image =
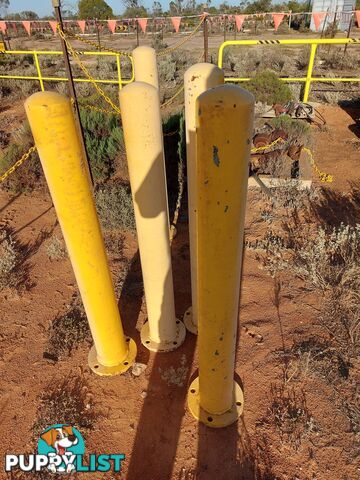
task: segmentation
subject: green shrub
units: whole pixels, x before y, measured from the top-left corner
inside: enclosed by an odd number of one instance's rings
[[[305,120],[295,119],[292,118],[288,115],[281,115],[278,117],[272,118],[267,122],[275,129],[279,129],[284,130],[288,137],[289,142],[303,145],[307,145],[310,143],[311,135],[311,129],[309,124]]]
[[[135,221],[131,194],[130,187],[126,184],[119,183],[111,185],[103,185],[96,191],[95,196],[96,204],[101,223],[104,228],[109,229],[123,228],[135,231]]]
[[[283,104],[292,99],[291,91],[287,85],[279,79],[275,73],[270,70],[265,70],[258,73],[248,82],[244,83],[243,87],[253,93],[257,102],[262,102],[271,105],[277,103]]]
[[[119,116],[115,115],[110,115],[95,111],[82,109],[81,112],[81,121],[83,128],[87,151],[90,163],[91,170],[95,181],[103,181],[109,179],[115,170],[115,162],[124,152],[124,147],[123,132],[120,126]]]

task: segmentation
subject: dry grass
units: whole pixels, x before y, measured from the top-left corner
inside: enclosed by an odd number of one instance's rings
[[[29,265],[26,259],[28,249],[22,245],[14,238],[11,229],[3,227],[0,231],[0,291],[7,289],[11,291],[15,291],[19,293],[31,287],[31,283],[29,277]]]
[[[106,229],[123,229],[135,231],[135,221],[130,188],[127,184],[119,183],[111,185],[103,185],[98,188],[95,194],[96,205],[102,226]]]
[[[18,259],[19,254],[16,242],[13,240],[12,236],[5,231],[0,232],[0,290],[2,290],[6,287],[10,287],[16,286],[17,282],[16,267],[17,267]]]
[[[68,308],[68,311],[63,315],[57,316],[52,322],[49,332],[49,338],[44,353],[44,358],[55,362],[70,356],[75,349],[84,342],[91,343],[92,339],[86,315],[81,302],[80,296],[76,294]]]
[[[46,247],[46,252],[51,261],[58,261],[67,258],[67,251],[63,239],[55,235],[54,235],[48,243]]]
[[[37,412],[37,416],[33,426],[33,438],[37,439],[43,430],[54,424],[70,424],[80,429],[80,430],[93,428],[97,416],[94,405],[93,398],[86,380],[82,375],[71,374],[66,377],[57,381],[53,381],[49,384],[40,398]]]
[[[302,439],[316,430],[314,420],[309,411],[306,402],[306,396],[303,390],[297,389],[293,387],[287,387],[283,385],[278,385],[272,384],[270,392],[270,405],[267,414],[267,422],[275,427],[279,434],[281,442],[289,444],[296,449],[300,447]]]

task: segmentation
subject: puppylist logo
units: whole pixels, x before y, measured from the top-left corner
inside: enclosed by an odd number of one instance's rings
[[[125,456],[124,454],[88,454],[88,462],[85,461],[85,442],[80,432],[74,427],[64,424],[56,424],[44,430],[39,439],[37,447],[38,453],[26,455],[24,454],[7,454],[5,458],[5,471],[8,472],[18,469],[24,472],[38,472],[46,469],[50,472],[55,473],[65,473],[81,472],[85,473],[102,472],[121,472],[121,463]]]

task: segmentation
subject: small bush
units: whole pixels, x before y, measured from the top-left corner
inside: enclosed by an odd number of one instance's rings
[[[278,103],[283,104],[291,100],[292,96],[289,87],[277,77],[275,73],[269,70],[266,70],[256,74],[249,82],[244,83],[244,88],[254,94],[256,101],[266,103],[270,105]]]
[[[177,65],[176,61],[171,57],[173,56],[164,56],[166,57],[161,57],[161,59],[158,65],[159,75],[159,77],[161,84],[174,82],[176,81],[177,71]]]
[[[265,267],[273,277],[277,272],[286,271],[291,272],[305,281],[308,285],[324,291],[331,289],[339,285],[349,286],[349,282],[360,275],[360,225],[352,227],[341,224],[339,228],[335,228],[328,232],[320,226],[317,231],[312,233],[307,230],[286,226],[286,233],[284,237],[269,232],[263,241],[257,244],[257,248],[264,249],[267,254],[261,259]]]
[[[236,63],[236,58],[231,52],[229,49],[225,49],[223,55],[223,66],[228,68],[232,71],[234,72],[237,61]]]
[[[303,391],[292,388],[287,388],[282,385],[272,385],[270,395],[271,404],[268,410],[265,421],[269,424],[273,424],[279,433],[282,442],[289,442],[293,445],[295,449],[299,448],[303,437],[310,434],[315,428],[314,420],[310,414],[307,407],[305,395]]]
[[[0,130],[0,149],[3,149],[8,146],[9,142],[9,140],[10,134],[2,130]]]
[[[55,234],[46,247],[46,251],[48,256],[52,261],[61,260],[65,259],[67,256],[67,251],[65,245],[64,246],[64,241],[57,236]]]
[[[284,271],[291,273],[305,281],[309,287],[317,289],[322,293],[323,303],[319,319],[326,330],[341,348],[345,355],[354,355],[360,345],[360,305],[358,292],[360,287],[360,225],[351,226],[342,224],[338,227],[328,231],[321,227],[315,232],[298,228],[292,228],[287,225],[285,238],[270,232],[262,242],[258,242],[256,248],[265,249],[265,254],[258,257],[272,276]]]
[[[281,115],[271,119],[267,122],[275,129],[283,130],[287,135],[287,139],[291,144],[302,145],[309,145],[311,137],[311,129],[309,124],[304,120],[294,119],[287,115]]]
[[[80,300],[76,304],[76,301],[71,304],[69,309],[64,315],[58,316],[53,320],[49,334],[49,339],[45,349],[44,358],[50,359],[54,361],[57,361],[70,356],[75,349],[84,341],[91,342],[91,335],[87,319]]]
[[[27,160],[1,184],[1,189],[15,193],[29,192],[44,184],[44,178],[40,161],[37,152],[33,152]],[[26,121],[20,128],[12,133],[10,145],[5,150],[3,154],[0,158],[0,172],[3,173],[16,163],[22,156],[33,144],[33,138],[28,124]]]
[[[53,381],[45,388],[43,393],[40,398],[36,419],[33,426],[33,436],[36,441],[44,429],[54,424],[69,424],[81,429],[92,429],[97,416],[94,407],[93,398],[88,385],[84,377],[73,374],[71,374],[61,380]]]
[[[135,220],[130,187],[125,184],[119,183],[112,185],[104,185],[98,188],[95,194],[96,205],[102,226],[106,229],[113,229],[120,228],[135,231]]]
[[[167,48],[169,46],[164,42],[163,35],[160,31],[159,33],[155,34],[152,38],[151,46],[158,52],[159,51]]]
[[[18,263],[18,258],[19,254],[16,243],[10,234],[4,231],[0,233],[0,291],[7,287],[14,287],[17,282],[16,268]]]
[[[299,70],[303,70],[307,69],[308,66],[310,53],[308,48],[303,48],[297,57],[295,61],[296,66]]]
[[[31,252],[31,247],[20,244],[14,237],[10,229],[6,227],[0,231],[0,291],[6,289],[11,290],[9,291],[20,293],[31,288],[34,284],[31,282],[29,272],[30,266],[26,259],[28,253]],[[41,236],[38,236],[39,240],[41,241]]]
[[[349,71],[354,70],[358,70],[360,66],[360,60],[358,56],[352,55],[348,51],[344,56],[342,50],[336,49],[332,49],[329,53],[321,55],[321,66],[327,70],[331,69],[336,70],[344,70]]]
[[[51,68],[56,66],[57,64],[57,62],[53,60],[55,59],[51,57],[44,57],[46,58],[42,58],[40,62],[41,68]]]
[[[277,35],[282,35],[289,34],[292,32],[290,28],[289,27],[288,23],[285,21],[279,25],[277,32],[273,32]]]
[[[327,91],[322,93],[323,99],[326,103],[333,104],[337,105],[339,102],[341,98],[341,93],[337,91]]]
[[[81,111],[81,122],[83,127],[87,152],[89,157],[90,165],[94,180],[99,181],[103,181],[110,178],[115,170],[115,160],[124,153],[124,147],[123,132],[119,125],[119,117],[116,115],[110,115],[95,111],[83,109]]]
[[[46,38],[44,34],[40,32],[36,32],[34,35],[34,39],[37,40],[44,40]]]

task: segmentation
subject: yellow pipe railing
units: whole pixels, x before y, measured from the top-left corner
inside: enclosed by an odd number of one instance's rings
[[[275,45],[311,45],[310,55],[309,60],[307,73],[306,77],[281,77],[280,79],[286,82],[304,82],[305,84],[303,99],[304,103],[308,101],[311,85],[314,82],[359,82],[360,78],[350,77],[341,78],[325,77],[312,77],[316,52],[318,45],[339,45],[356,44],[360,45],[360,38],[335,38],[333,39],[303,39],[265,40],[232,40],[223,42],[219,49],[218,60],[218,66],[223,69],[223,56],[225,48],[232,46]],[[225,82],[242,82],[249,81],[251,78],[237,78],[230,77],[225,78]]]
[[[38,76],[32,75],[0,75],[0,79],[10,79],[31,80],[35,80],[39,81],[41,90],[44,91],[44,81],[68,81],[67,77],[62,77],[44,76],[42,72],[39,60],[39,56],[45,55],[50,57],[51,55],[60,56],[64,54],[60,51],[32,50],[33,51],[23,50],[6,50],[0,54],[4,55],[32,55],[34,58],[34,62]],[[120,90],[122,86],[134,81],[134,73],[133,60],[131,56],[127,57],[130,59],[132,73],[130,79],[123,79],[121,75],[121,66],[120,55],[115,52],[104,52],[82,51],[78,54],[93,56],[112,56],[116,58],[117,74],[118,79],[93,79],[93,82],[104,84],[114,84],[119,85]],[[78,82],[91,83],[89,79],[83,78],[73,78],[74,82]]]

